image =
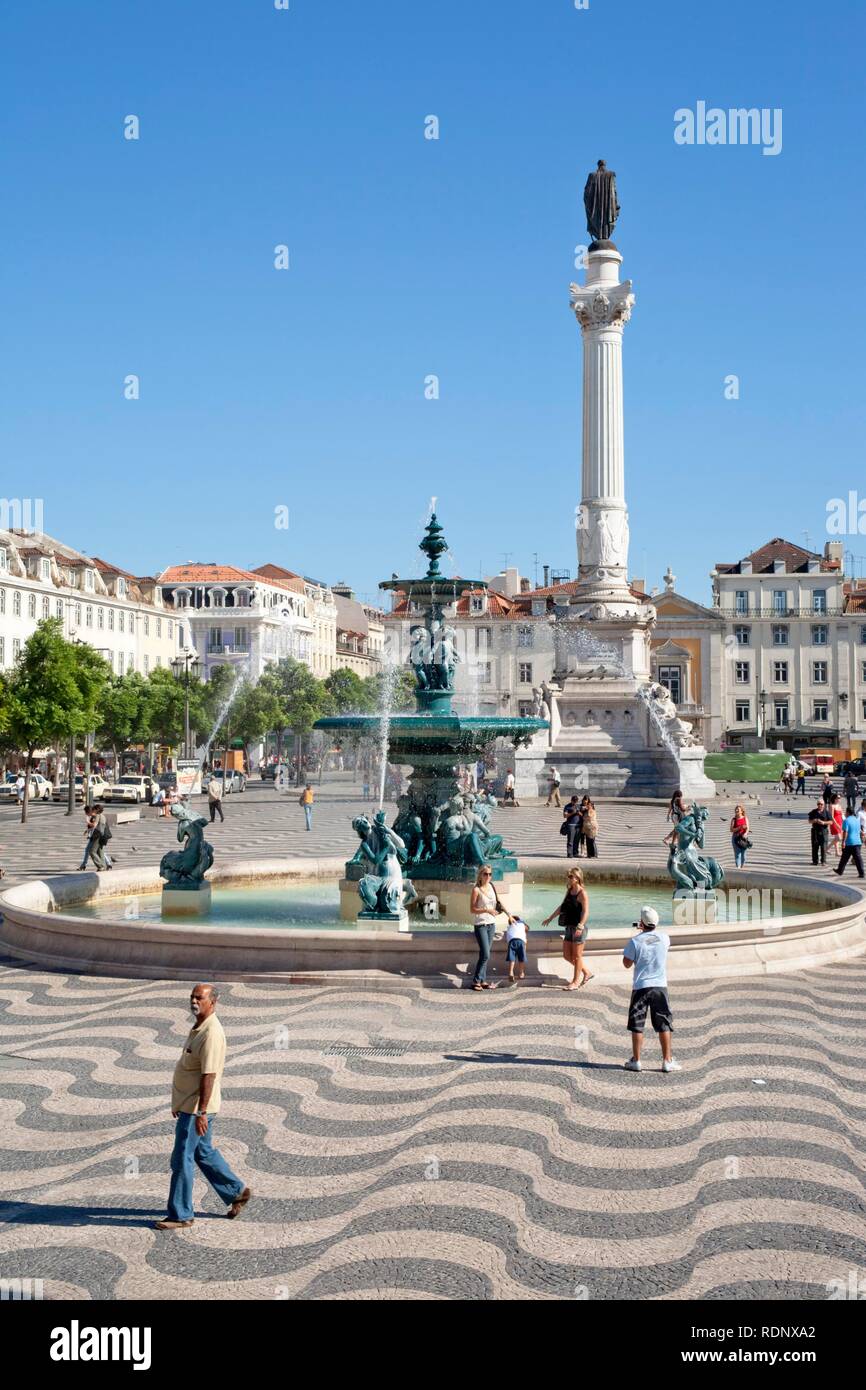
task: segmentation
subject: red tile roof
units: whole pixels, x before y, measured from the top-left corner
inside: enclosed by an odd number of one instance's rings
[[[165,585],[208,584],[232,583],[236,584],[263,583],[282,589],[297,587],[288,579],[279,579],[256,572],[243,570],[234,566],[211,564],[186,564],[169,567],[159,577],[159,583]]]
[[[715,567],[719,573],[741,573],[742,562],[751,562],[752,573],[772,573],[774,560],[784,560],[787,572],[806,571],[810,561],[818,561],[822,571],[837,571],[840,567],[838,560],[825,560],[819,553],[808,550],[778,536],[744,557],[742,561],[731,563],[717,563]]]

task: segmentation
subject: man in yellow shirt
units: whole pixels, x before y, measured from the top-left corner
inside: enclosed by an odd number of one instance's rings
[[[232,1171],[219,1151],[212,1144],[213,1122],[221,1104],[220,1082],[225,1063],[226,1045],[225,1035],[215,1012],[219,993],[212,984],[197,984],[191,994],[189,1006],[195,1022],[187,1038],[173,1077],[171,1106],[172,1116],[176,1121],[175,1141],[171,1161],[171,1178],[167,1217],[153,1224],[157,1230],[176,1230],[193,1225],[193,1186],[195,1165],[229,1208],[227,1214],[230,1219],[237,1217],[250,1198],[251,1191]]]
[[[313,789],[310,783],[307,783],[299,799],[299,803],[302,807],[304,811],[307,832],[312,829],[312,813],[314,797]]]

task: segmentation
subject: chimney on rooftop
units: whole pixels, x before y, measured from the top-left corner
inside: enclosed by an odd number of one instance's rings
[[[544,564],[543,567],[543,587],[549,587],[549,574],[550,568],[548,564]]]

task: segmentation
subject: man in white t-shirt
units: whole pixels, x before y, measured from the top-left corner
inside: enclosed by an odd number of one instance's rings
[[[549,769],[550,785],[550,790],[546,805],[550,806],[552,802],[558,807],[561,807],[560,789],[561,779],[558,769],[554,766]]]
[[[672,1056],[671,1039],[673,1024],[667,989],[666,962],[671,940],[666,933],[657,931],[659,919],[658,913],[648,905],[641,908],[640,921],[632,924],[640,929],[637,935],[631,938],[624,949],[623,964],[626,969],[634,969],[633,987],[630,1002],[627,1027],[632,1036],[632,1057],[624,1064],[626,1070],[641,1071],[641,1052],[646,1015],[649,1010],[653,1027],[658,1034],[663,1057],[662,1070],[668,1072],[680,1070],[680,1065]]]

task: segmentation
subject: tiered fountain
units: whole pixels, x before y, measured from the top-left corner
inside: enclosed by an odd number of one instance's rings
[[[352,823],[362,842],[357,854],[347,862],[345,878],[340,882],[341,918],[355,919],[361,897],[362,921],[403,919],[410,901],[414,911],[455,921],[470,922],[469,899],[479,864],[490,863],[500,900],[513,912],[522,909],[523,879],[516,858],[489,827],[495,800],[482,793],[464,793],[458,777],[459,765],[474,762],[495,737],[510,738],[516,745],[528,743],[548,722],[534,717],[465,717],[453,712],[456,633],[445,612],[465,591],[487,588],[483,581],[449,578],[441,573],[439,560],[448,547],[434,512],[419,547],[428,557],[428,572],[420,579],[391,578],[379,588],[409,593],[418,621],[412,631],[410,661],[416,679],[416,713],[332,717],[319,720],[315,727],[338,733],[378,737],[386,720],[388,760],[395,765],[411,765],[408,792],[399,798],[397,817],[389,828],[381,811],[372,823],[362,816]],[[399,902],[390,850],[395,852],[415,887]],[[375,866],[388,860],[388,886],[377,890]]]

